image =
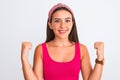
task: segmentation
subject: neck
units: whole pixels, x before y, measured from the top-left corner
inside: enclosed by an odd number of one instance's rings
[[[68,46],[70,46],[72,42],[71,42],[67,39],[54,39],[53,42],[55,46],[63,47]]]

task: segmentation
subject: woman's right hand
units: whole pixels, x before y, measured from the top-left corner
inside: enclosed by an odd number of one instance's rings
[[[30,42],[22,42],[22,44],[21,48],[22,46],[21,51],[21,58],[27,58],[28,57],[28,53],[29,51],[32,47],[32,43]]]

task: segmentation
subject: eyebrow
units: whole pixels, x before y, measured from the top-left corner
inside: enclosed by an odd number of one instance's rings
[[[66,17],[68,18],[64,18],[67,19],[73,19],[70,17]]]
[[[64,19],[73,19],[71,17],[67,17]],[[59,19],[61,18],[54,18],[54,20]]]

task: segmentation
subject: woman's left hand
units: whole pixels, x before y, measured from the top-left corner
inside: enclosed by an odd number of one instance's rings
[[[96,48],[97,59],[99,60],[103,60],[104,58],[104,43],[102,42],[95,42],[94,45],[95,50]]]

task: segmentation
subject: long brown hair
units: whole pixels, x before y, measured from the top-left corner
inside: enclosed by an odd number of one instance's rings
[[[53,30],[51,29],[50,28],[48,24],[49,21],[51,24],[52,20],[52,17],[55,12],[59,10],[65,10],[71,13],[72,17],[72,20],[74,23],[72,27],[71,31],[69,35],[69,41],[74,42],[79,42],[77,31],[75,19],[72,13],[71,12],[71,11],[64,7],[58,7],[58,8],[54,10],[51,16],[50,21],[48,18],[47,25],[47,32],[46,30],[47,34],[46,42],[48,42],[54,39],[55,37]]]

